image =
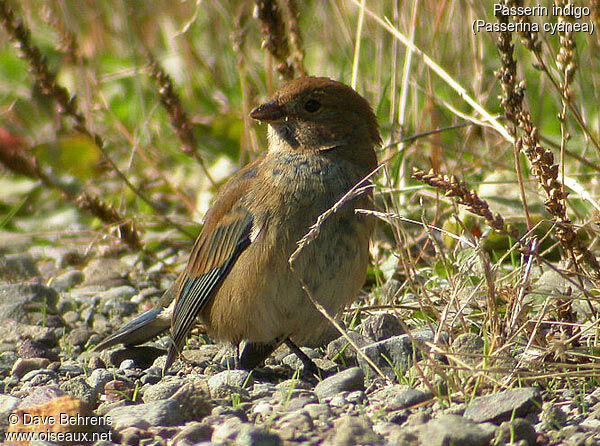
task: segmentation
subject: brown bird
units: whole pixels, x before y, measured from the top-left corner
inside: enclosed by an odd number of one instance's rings
[[[241,355],[236,355],[240,367],[255,368],[283,341],[301,358],[306,368],[315,371],[314,365],[297,346],[317,340],[328,323],[310,302],[298,279],[290,269],[288,260],[300,240],[323,212],[329,209],[348,191],[363,180],[377,165],[375,148],[380,142],[377,121],[367,101],[347,85],[326,78],[304,77],[289,81],[268,101],[253,110],[250,117],[268,124],[268,151],[235,174],[219,192],[205,219],[203,228],[195,243],[185,270],[164,296],[163,302],[171,301],[170,305],[144,313],[98,345],[97,350],[121,342],[128,345],[143,343],[170,327],[171,343],[165,367],[169,368],[198,317],[214,339],[231,342],[237,347],[241,341],[247,341]],[[322,305],[333,315],[355,298],[364,282],[368,263],[368,246],[374,223],[369,217],[356,214],[355,208],[372,208],[372,193],[368,191],[347,202],[324,222],[317,237],[303,248],[295,263],[296,270]]]

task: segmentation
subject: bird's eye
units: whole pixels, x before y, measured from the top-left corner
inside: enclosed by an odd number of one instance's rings
[[[321,103],[316,100],[312,99],[311,99],[306,102],[304,106],[305,110],[311,113],[315,112],[321,107]]]

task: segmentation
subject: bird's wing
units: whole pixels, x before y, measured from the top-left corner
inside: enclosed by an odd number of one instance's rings
[[[240,203],[240,198],[247,189],[253,179],[251,174],[253,166],[249,165],[239,172],[225,188],[207,215],[205,224],[193,247],[186,269],[174,285],[175,304],[171,321],[171,331],[172,341],[164,370],[168,369],[180,350],[199,313],[216,292],[240,254],[249,246],[253,239],[254,215]]]

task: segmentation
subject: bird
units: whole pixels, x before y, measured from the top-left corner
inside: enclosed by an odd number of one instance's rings
[[[268,149],[232,176],[218,192],[192,249],[185,269],[165,293],[156,307],[142,314],[98,344],[95,351],[117,344],[138,345],[169,330],[170,342],[163,373],[167,371],[180,353],[192,327],[200,320],[214,340],[230,342],[236,349],[235,366],[246,369],[256,368],[283,342],[302,360],[305,370],[316,373],[316,366],[298,346],[317,341],[329,323],[309,300],[298,277],[330,314],[335,314],[355,299],[364,284],[369,261],[369,245],[375,222],[371,216],[357,213],[356,209],[373,209],[372,185],[367,178],[377,167],[376,149],[381,143],[377,120],[367,100],[349,86],[329,78],[305,76],[288,81],[268,100],[251,111],[250,117],[268,125],[267,137]],[[321,223],[316,238],[303,246],[291,271],[288,258],[319,217],[358,185],[363,193],[350,199]]]

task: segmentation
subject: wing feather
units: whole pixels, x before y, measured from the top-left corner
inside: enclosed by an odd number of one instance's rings
[[[241,205],[224,214],[217,224],[211,225],[207,224],[199,236],[192,251],[188,265],[178,281],[175,293],[176,301],[172,318],[171,329],[172,342],[165,367],[165,371],[171,365],[177,353],[181,348],[199,313],[216,291],[239,256],[251,242],[251,236],[254,222],[252,214]]]

